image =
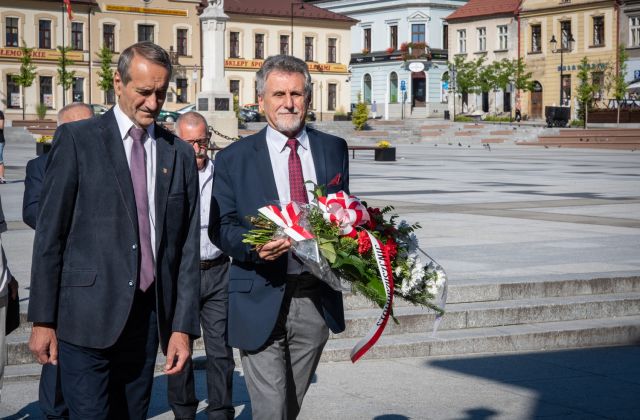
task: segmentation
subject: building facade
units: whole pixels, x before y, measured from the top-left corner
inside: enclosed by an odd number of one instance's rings
[[[448,30],[445,18],[457,8],[465,4],[467,0],[439,0],[434,2],[386,0],[331,0],[314,2],[317,6],[349,16],[359,21],[351,32],[351,83],[350,102],[355,103],[362,100],[385,119],[407,117],[442,117],[447,107],[448,95],[443,77],[447,70],[447,44]]]
[[[176,109],[195,101],[201,69],[200,24],[196,9],[200,0],[109,0],[105,1],[87,0],[71,0],[72,16],[70,20],[60,0],[21,0],[9,7],[0,4],[0,30],[2,35],[0,53],[0,97],[9,119],[22,118],[22,94],[26,104],[25,113],[28,119],[36,117],[36,106],[40,103],[47,105],[47,118],[55,118],[57,111],[66,103],[76,101],[109,105],[115,103],[114,91],[104,92],[99,88],[99,72],[101,64],[97,54],[104,45],[113,52],[112,67],[114,72],[120,52],[133,43],[147,39],[172,52],[174,68],[164,109]],[[20,72],[20,50],[23,40],[27,47],[35,48],[33,56],[37,69],[36,79],[31,87],[23,88],[16,85],[11,76]],[[75,73],[72,87],[64,94],[59,82],[57,61],[60,53],[55,48],[64,44],[72,49],[68,56],[74,63],[67,69]]]
[[[354,19],[316,7],[310,4],[280,0],[226,0],[224,4],[225,13],[230,17],[226,25],[225,44],[225,76],[231,93],[239,98],[239,105],[251,105],[257,103],[256,74],[267,57],[279,54],[291,54],[304,60],[309,67],[313,82],[311,109],[315,111],[316,119],[331,119],[336,112],[348,112],[350,102],[350,90],[348,66],[350,54],[350,28],[356,23]]]
[[[627,67],[627,73],[625,79],[628,82],[640,80],[640,0],[625,0],[621,8],[619,39],[621,44],[625,45],[628,56]]]
[[[471,62],[483,56],[485,67],[497,61],[508,60],[512,61],[518,59],[519,34],[518,29],[518,11],[520,0],[497,0],[493,2],[488,2],[484,0],[471,0],[446,18],[449,25],[449,60],[452,64],[457,57]],[[513,93],[511,89],[490,91],[463,95],[451,93],[450,97],[455,97],[455,108],[452,99],[450,103],[450,111],[473,113],[511,113],[513,108]]]
[[[522,96],[522,112],[532,118],[544,118],[544,105],[571,106],[572,117],[575,118],[577,107],[575,93],[579,83],[577,76],[581,59],[586,57],[593,70],[591,75],[593,83],[602,86],[599,97],[603,102],[607,94],[604,91],[606,67],[617,66],[617,47],[619,40],[617,26],[619,17],[616,0],[578,0],[554,2],[543,0],[523,0],[520,13],[521,25],[520,50],[528,71],[531,71],[535,90]]]

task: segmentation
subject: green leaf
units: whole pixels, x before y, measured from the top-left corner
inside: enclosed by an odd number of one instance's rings
[[[334,246],[331,242],[322,239],[318,239],[318,243],[319,249],[323,256],[328,260],[331,265],[336,261],[337,254]]]

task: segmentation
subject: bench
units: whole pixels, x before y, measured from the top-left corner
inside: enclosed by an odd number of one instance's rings
[[[371,150],[375,151],[378,147],[374,146],[356,146],[350,145],[352,146],[348,146],[348,150],[351,150],[352,152],[352,159],[355,159],[355,151],[358,150]]]

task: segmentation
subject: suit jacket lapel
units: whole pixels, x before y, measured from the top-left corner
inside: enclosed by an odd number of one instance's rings
[[[162,240],[164,226],[164,222],[169,190],[174,173],[175,155],[176,153],[174,144],[170,143],[168,139],[164,137],[165,133],[156,126],[155,132],[156,134],[156,153],[157,157],[156,168],[156,194],[155,198],[156,212],[156,247],[158,247]]]
[[[279,197],[271,163],[270,156],[267,144],[266,135],[267,129],[265,128],[260,133],[254,144],[254,147],[256,151],[255,162],[257,170],[257,173],[260,177],[265,200],[267,203],[271,204],[279,199]]]
[[[326,186],[328,182],[327,177],[326,158],[325,154],[326,150],[322,141],[317,135],[316,131],[311,129],[307,129],[307,133],[313,158],[315,168],[317,184]]]
[[[114,169],[114,172],[128,216],[136,232],[138,228],[137,217],[137,213],[134,194],[129,167],[127,161],[122,138],[112,108],[100,118],[98,123],[101,131],[100,136],[105,146],[107,158]]]

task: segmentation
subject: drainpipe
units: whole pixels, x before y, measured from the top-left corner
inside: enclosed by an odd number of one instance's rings
[[[92,50],[91,45],[92,33],[91,29],[92,29],[91,23],[92,23],[91,17],[92,13],[92,6],[89,6],[88,11],[88,48],[89,54],[88,61],[89,85],[88,83],[89,89],[88,96],[89,100],[88,102],[89,104],[93,103],[92,94],[92,85],[93,81],[92,76]]]

